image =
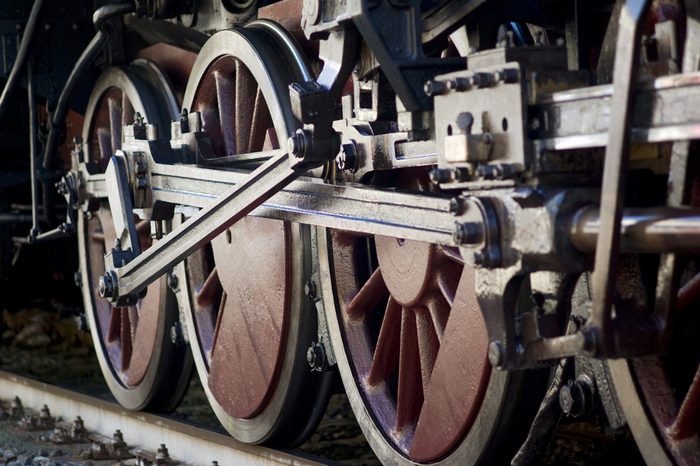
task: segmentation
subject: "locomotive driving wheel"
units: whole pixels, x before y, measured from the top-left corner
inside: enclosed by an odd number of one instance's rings
[[[306,360],[306,349],[316,335],[316,312],[303,290],[310,273],[312,251],[309,227],[275,220],[247,217],[227,230],[186,261],[186,270],[189,294],[188,329],[196,366],[211,405],[218,418],[232,436],[247,443],[270,442],[285,445],[298,445],[312,432],[324,411],[329,394],[331,375],[310,372]],[[258,21],[241,30],[218,32],[206,43],[198,56],[185,96],[185,108],[201,113],[204,132],[209,135],[215,158],[227,157],[234,163],[237,155],[277,149],[298,126],[290,109],[288,87],[291,82],[309,80],[311,75],[285,32],[274,23]]]
[[[676,302],[670,319],[671,331],[666,354],[641,357],[627,360],[621,359],[608,361],[614,385],[630,429],[647,464],[662,465],[681,465],[686,466],[700,464],[700,344],[697,337],[700,326],[700,316],[696,311],[700,303],[700,260],[684,258],[684,268],[676,294]],[[621,284],[618,289],[637,288],[636,299],[627,299],[626,302],[638,303],[635,310],[639,313],[645,309],[644,292],[640,284],[642,280],[635,280],[636,286],[628,283]]]
[[[543,394],[542,373],[514,373],[492,370],[487,357],[488,337],[475,292],[475,271],[464,264],[458,249],[389,237],[368,237],[342,231],[320,229],[318,235],[325,308],[334,351],[347,394],[362,430],[379,459],[386,464],[440,463],[445,464],[500,464],[508,462],[522,441]]]
[[[105,273],[104,254],[115,247],[116,234],[108,202],[104,199],[98,207],[78,219],[78,231],[80,262],[84,303],[101,369],[110,390],[119,403],[128,408],[167,411],[174,409],[184,394],[191,372],[192,362],[186,347],[171,340],[170,330],[178,319],[178,309],[174,296],[168,288],[165,276],[149,286],[146,295],[133,306],[115,308],[107,301],[99,297],[98,288],[99,278]],[[154,64],[144,60],[137,60],[127,68],[110,68],[103,73],[95,85],[88,105],[83,132],[85,162],[91,162],[94,170],[104,172],[112,155],[122,147],[122,125],[133,124],[137,114],[147,123],[154,123],[162,130],[169,128],[169,121],[177,116],[177,105],[164,77]],[[144,250],[152,245],[149,219],[140,217],[134,212],[140,246]]]

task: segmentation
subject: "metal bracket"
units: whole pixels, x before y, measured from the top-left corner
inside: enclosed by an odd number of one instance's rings
[[[131,197],[127,157],[121,150],[111,157],[105,173],[108,199],[116,233],[116,243],[114,249],[105,256],[106,264],[106,270],[123,266],[133,258],[141,253],[133,213],[133,203]]]
[[[335,102],[339,102],[342,89],[351,73],[355,63],[358,50],[357,34],[354,29],[346,27],[336,31],[331,31],[327,37],[320,42],[319,56],[324,63],[323,69],[316,80],[302,83],[294,83],[290,85],[290,99],[293,112],[296,118],[303,123],[303,127],[288,139],[288,152],[300,159],[301,164],[310,168],[333,159],[340,149],[340,140],[333,130],[333,122],[335,118]]]

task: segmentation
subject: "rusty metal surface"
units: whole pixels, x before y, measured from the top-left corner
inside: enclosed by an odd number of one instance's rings
[[[355,381],[366,401],[366,406],[387,438],[391,439],[397,449],[414,461],[431,462],[447,456],[461,444],[479,411],[491,371],[487,359],[488,339],[475,293],[473,270],[465,267],[458,253],[452,249],[399,238],[376,236],[374,240],[340,231],[331,232],[335,284],[340,307],[338,313],[345,339],[346,351],[354,367]],[[374,243],[377,262],[373,271],[372,247],[367,242]]]

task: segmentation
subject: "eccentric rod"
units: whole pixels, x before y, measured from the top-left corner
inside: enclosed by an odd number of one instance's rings
[[[620,251],[626,253],[667,253],[696,254],[700,253],[700,209],[692,208],[683,208],[663,207],[646,209],[625,209],[621,220]],[[596,250],[596,244],[601,230],[600,213],[599,209],[595,207],[585,207],[577,212],[572,221],[570,231],[570,237],[573,245],[582,252],[591,253]]]

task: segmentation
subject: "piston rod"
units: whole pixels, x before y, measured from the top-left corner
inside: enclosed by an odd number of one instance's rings
[[[700,209],[661,207],[659,208],[633,209],[624,209],[621,225],[621,252],[628,253],[663,253],[700,254]],[[600,230],[600,212],[598,208],[589,206],[579,210],[573,218],[570,230],[571,243],[579,250],[586,253],[591,253],[595,251],[596,243]]]

